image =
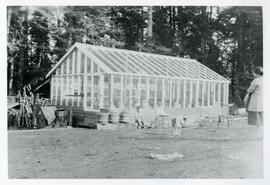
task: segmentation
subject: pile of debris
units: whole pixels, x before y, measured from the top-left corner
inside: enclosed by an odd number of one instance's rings
[[[48,99],[43,98],[39,98],[39,94],[34,95],[33,93],[30,85],[26,86],[24,86],[22,92],[19,91],[17,95],[8,97],[8,128],[12,127],[15,128],[42,128],[46,126],[51,124],[55,119],[55,114],[56,106],[51,106]]]

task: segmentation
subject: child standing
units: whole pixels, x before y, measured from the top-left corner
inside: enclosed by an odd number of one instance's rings
[[[137,128],[140,129],[140,128],[143,129],[144,127],[144,120],[143,116],[141,112],[141,106],[137,106],[136,109],[135,119],[135,123],[137,123]]]

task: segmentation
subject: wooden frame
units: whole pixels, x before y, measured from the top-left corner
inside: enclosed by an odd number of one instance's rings
[[[132,109],[133,91],[133,80],[134,76],[138,76],[138,104],[142,106],[141,97],[142,86],[146,87],[146,108],[149,108],[150,90],[150,78],[154,80],[154,99],[153,106],[157,107],[158,98],[157,95],[158,79],[161,78],[162,82],[161,96],[163,104],[165,104],[166,92],[169,91],[169,108],[179,107],[181,102],[184,108],[199,108],[199,99],[202,98],[202,107],[220,106],[221,102],[228,105],[229,85],[229,81],[224,78],[195,60],[139,52],[109,48],[98,46],[94,46],[76,43],[53,68],[47,75],[47,77],[60,67],[62,72],[54,74],[55,82],[51,82],[51,98],[55,97],[55,102],[58,102],[58,89],[60,84],[60,105],[62,105],[63,93],[63,78],[65,78],[66,84],[66,93],[68,90],[70,76],[73,94],[76,85],[80,88],[81,84],[74,84],[76,76],[78,83],[83,79],[83,106],[85,110],[93,110],[94,98],[93,88],[94,80],[93,75],[99,75],[100,100],[99,107],[103,109],[104,101],[104,83],[103,72],[109,75],[109,108],[112,108],[113,103],[114,75],[120,75],[120,104],[119,109],[123,110],[125,106],[125,102],[124,97],[126,93],[125,91],[124,77],[130,77],[129,96],[129,109]],[[91,76],[91,106],[87,107],[86,97],[87,97],[88,76]],[[72,106],[80,106],[81,97],[72,96]],[[82,55],[84,55],[84,72],[81,74],[81,65]],[[88,58],[90,59],[91,70],[88,74]],[[200,97],[200,81],[203,85],[202,92],[202,97]],[[66,74],[64,74],[64,67],[63,62],[67,62],[66,66]],[[66,97],[65,105],[67,105],[70,97]],[[97,71],[94,72],[94,65],[97,65]],[[187,91],[187,83],[189,80],[189,91]],[[109,62],[113,69],[105,64]],[[97,53],[105,53],[104,57]],[[142,77],[146,84],[142,85]],[[221,84],[223,84],[223,91],[221,91]],[[221,101],[221,92],[224,95]],[[168,79],[170,84],[165,84]],[[216,99],[216,93],[218,93],[218,99]],[[188,95],[189,97],[188,103],[186,100]],[[76,98],[77,104],[73,103]],[[181,84],[183,79],[183,90]],[[71,59],[68,55],[72,54]],[[176,99],[176,105],[173,104]],[[218,88],[216,92],[216,84]],[[73,51],[76,49],[76,53]],[[183,98],[180,102],[180,98]],[[71,66],[71,75],[70,73]]]

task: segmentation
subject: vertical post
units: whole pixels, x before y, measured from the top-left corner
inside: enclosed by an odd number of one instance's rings
[[[55,78],[55,105],[57,105],[57,100],[58,102],[57,98],[58,99],[57,95],[58,97],[58,91],[57,93],[58,89],[58,84],[59,86],[58,82],[58,78],[59,78],[57,74],[56,73],[57,76]]]
[[[113,74],[111,74],[110,77],[110,96],[109,100],[110,98],[109,103],[110,109],[114,108],[113,107]],[[93,94],[94,93],[90,94],[93,95]],[[93,86],[92,87],[93,89]]]
[[[123,102],[124,94],[124,90],[123,86],[124,88],[123,84],[124,82],[123,77],[125,76],[121,75],[120,76],[121,79],[120,80],[121,85],[120,83],[120,97],[121,95],[120,100],[120,108],[122,111],[124,106],[123,105],[124,100]]]
[[[221,105],[221,83],[218,83],[218,107],[222,106]]]
[[[184,92],[183,97],[183,108],[186,108],[186,79],[184,79],[184,85],[183,94]]]
[[[52,102],[53,94],[53,88],[52,90],[53,84],[53,75],[52,78],[50,80],[50,102],[52,105],[53,100]]]
[[[176,86],[176,105],[178,108],[179,102],[178,104],[179,100],[180,90],[179,85],[180,87],[179,81],[181,80],[177,79],[176,80],[176,84],[175,82]]]
[[[211,88],[210,90],[211,83],[212,82],[208,81],[208,96],[207,105],[209,108],[210,104],[210,92]]]
[[[67,74],[65,78],[64,76],[65,80],[65,82],[66,88],[65,86],[65,91],[68,92],[69,88],[69,84],[70,86],[69,82],[69,78],[71,74],[69,74],[69,69],[70,65],[73,65],[69,63],[73,62],[72,61],[72,57],[70,60],[70,55],[73,53],[69,53],[71,54],[67,57],[67,73],[65,74]],[[68,106],[68,102],[70,97],[68,96],[66,96],[65,101],[66,106]]]
[[[171,77],[170,82],[170,93],[169,104],[169,108],[172,108],[172,104],[173,98],[172,100],[173,91],[172,93],[173,89],[172,86],[173,88],[173,80]]]
[[[196,96],[195,100],[196,98],[195,102],[196,100],[195,107],[196,108],[200,107],[199,106],[199,102],[198,104],[199,100],[199,80],[196,80],[196,93],[195,98]]]
[[[225,83],[223,83],[223,104],[226,105],[226,95],[227,97],[226,92],[226,87],[227,87]]]
[[[104,93],[104,75],[100,74],[99,77],[100,75],[100,88],[99,86],[100,90],[100,94],[99,97],[100,95],[100,99],[99,103],[100,103],[99,107],[102,108],[103,108]]]
[[[189,108],[192,108],[193,94],[193,82],[194,81],[190,80],[190,92],[189,90],[190,94],[190,97]]]
[[[149,94],[150,86],[150,82],[149,84],[150,79],[149,78],[151,77],[147,77],[146,80],[147,89],[146,96],[146,101],[147,103],[146,108],[150,107],[149,106]]]
[[[164,103],[165,97],[165,78],[163,78],[162,81],[162,105],[165,106],[165,101]]]
[[[71,98],[72,100],[71,101],[73,102],[71,103],[73,107],[74,105],[74,80],[75,68],[76,62],[78,62],[74,51],[72,63],[72,70],[71,81],[71,85],[72,97]],[[77,56],[78,54],[78,50],[76,50],[77,52]],[[71,92],[68,93],[71,95]]]
[[[85,58],[84,65],[84,72],[83,77],[84,75],[83,91],[84,96],[83,97],[83,107],[85,108],[87,104],[87,56],[85,56],[84,60]]]
[[[130,110],[132,107],[132,95],[133,97],[132,90],[133,83],[132,80],[132,75],[130,75],[130,81],[129,86],[130,90],[129,88],[130,92],[130,96],[129,99],[130,97],[129,106]]]
[[[141,105],[141,75],[139,75],[139,79],[138,88],[139,92],[138,90],[138,104]]]
[[[226,84],[227,90],[227,95],[226,100],[226,104],[229,104],[229,83]]]
[[[157,79],[158,79],[156,76],[155,81],[155,91],[154,104],[154,108],[158,107],[157,106]]]
[[[216,107],[216,82],[213,82],[213,106]]]
[[[77,83],[78,92],[77,101],[77,105],[79,108],[80,104],[80,80],[81,70],[81,66],[82,52],[78,52],[79,59],[78,62],[77,68],[78,74],[77,72],[78,76],[77,80],[78,78]]]
[[[205,92],[205,81],[202,81],[202,107],[204,107],[204,100],[205,94],[204,96]]]
[[[63,98],[63,80],[64,76],[61,76],[60,79],[60,105],[64,105],[62,104]]]

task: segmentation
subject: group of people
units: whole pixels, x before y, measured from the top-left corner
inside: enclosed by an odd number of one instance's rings
[[[263,124],[263,68],[261,67],[256,67],[253,71],[253,75],[255,79],[252,81],[248,89],[247,88],[247,93],[244,99],[244,101],[248,114],[248,124],[251,125],[256,125],[258,129],[258,137],[262,139],[263,132],[262,128]],[[180,135],[181,130],[183,122],[185,121],[184,118],[179,118],[171,116],[165,112],[160,102],[157,107],[156,118],[161,118],[165,117],[169,119],[172,125],[173,129],[173,133],[176,135]],[[148,128],[152,127],[144,124],[144,118],[141,111],[142,107],[141,106],[137,106],[136,111],[135,121],[138,129]]]
[[[167,120],[171,125],[173,129],[173,134],[179,136],[181,132],[183,121],[184,123],[184,118],[180,117],[175,117],[165,112],[163,108],[161,103],[158,103],[158,106],[156,110],[156,122]],[[144,120],[144,118],[141,110],[142,108],[141,106],[137,106],[136,110],[135,119],[135,123],[137,124],[137,128],[140,129],[149,128],[147,129],[152,128],[152,125],[145,125]]]

